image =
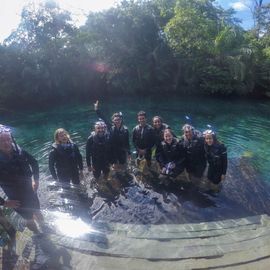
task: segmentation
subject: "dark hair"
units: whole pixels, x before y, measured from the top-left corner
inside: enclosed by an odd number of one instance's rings
[[[111,119],[113,120],[116,116],[117,117],[121,118],[122,121],[123,117],[122,112],[116,112],[112,115]]]
[[[152,119],[153,122],[155,118],[158,118],[162,124],[163,122],[163,121],[162,117],[158,116],[154,116]]]
[[[173,137],[173,133],[171,129],[172,128],[166,128],[163,130],[163,134],[164,136],[165,132],[169,132]]]
[[[187,130],[191,130],[193,134],[194,132],[194,127],[189,124],[184,124],[186,125],[183,125],[182,129],[183,131]]]
[[[142,116],[146,117],[146,112],[142,111],[139,111],[137,114],[137,118],[138,116]]]

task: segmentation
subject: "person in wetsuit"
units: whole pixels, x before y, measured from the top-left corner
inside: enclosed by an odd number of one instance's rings
[[[43,220],[40,210],[40,204],[37,196],[37,192],[39,185],[39,168],[37,160],[31,155],[16,144],[11,134],[10,130],[4,128],[0,128],[0,186],[8,198],[6,202],[2,197],[0,200],[0,204],[6,206],[14,208],[23,218],[27,220],[27,227],[35,233],[39,232],[35,221],[42,222]]]
[[[156,159],[160,166],[162,176],[163,175],[174,178],[184,171],[185,165],[185,152],[183,147],[173,135],[173,133],[170,128],[169,130],[168,128],[164,130],[164,139],[158,146],[156,150]]]
[[[156,148],[164,139],[164,130],[166,129],[170,129],[169,125],[168,125],[162,121],[164,120],[159,116],[154,116],[152,119],[152,125],[154,132],[155,138],[155,142]],[[173,132],[172,133],[173,137],[176,137]]]
[[[122,167],[127,163],[127,159],[130,159],[131,152],[130,151],[129,137],[129,133],[128,129],[123,123],[122,113],[119,112],[112,115],[112,123],[106,119],[106,118],[99,108],[99,101],[96,101],[95,105],[94,103],[94,108],[96,112],[98,117],[102,119],[105,123],[107,127],[107,131],[109,132],[111,143],[111,148],[112,152],[111,155],[112,163],[114,168],[118,168]]]
[[[225,179],[227,168],[227,150],[224,144],[220,143],[217,139],[215,132],[211,130],[207,130],[203,132],[203,135],[205,139],[205,147],[204,145],[206,158],[209,165],[208,168],[207,177],[212,183],[217,185],[218,184]]]
[[[86,160],[89,171],[92,171],[94,176],[97,181],[101,174],[102,171],[103,177],[106,181],[110,170],[110,164],[112,159],[111,156],[111,143],[110,136],[108,132],[106,132],[106,125],[103,121],[98,121],[95,125],[95,129],[88,138],[86,146]]]
[[[137,158],[141,159],[145,158],[149,167],[151,166],[151,159],[152,151],[151,153],[152,148],[155,144],[155,136],[153,128],[149,125],[147,123],[146,114],[144,111],[140,111],[137,115],[137,119],[139,124],[133,129],[132,136],[132,140],[136,150],[136,154]]]
[[[206,167],[206,161],[204,149],[204,139],[200,132],[196,131],[193,126],[189,125],[190,124],[185,124],[182,129],[183,131],[183,135],[180,142],[183,146],[185,150],[186,160],[186,170],[188,174],[188,177],[191,181],[191,178],[196,178],[196,180],[201,178],[202,177]]]
[[[54,136],[55,141],[52,145],[51,151],[49,155],[49,169],[53,178],[63,183],[70,183],[71,180],[73,184],[80,184],[80,178],[83,174],[83,166],[82,157],[78,148],[76,144],[71,141],[69,133],[63,128],[60,128],[55,131]]]

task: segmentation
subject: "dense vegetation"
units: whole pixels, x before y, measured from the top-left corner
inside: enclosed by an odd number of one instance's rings
[[[270,94],[270,6],[255,0],[251,8],[254,19],[254,28],[247,31],[242,28],[232,10],[225,10],[211,0],[131,0],[123,1],[116,7],[103,12],[90,13],[85,24],[78,28],[74,26],[69,12],[62,10],[52,0],[38,6],[34,5],[27,6],[22,10],[20,26],[4,42],[0,47],[0,102],[6,106],[33,104],[39,105],[48,101],[61,104],[64,100],[119,94],[127,95],[134,94],[152,94],[175,93],[184,94],[247,95],[265,96]]]

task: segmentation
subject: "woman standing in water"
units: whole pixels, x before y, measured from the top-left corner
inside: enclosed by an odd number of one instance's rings
[[[0,197],[0,205],[14,208],[23,218],[27,220],[27,227],[32,231],[36,233],[39,232],[35,221],[42,222],[43,220],[40,210],[40,204],[37,196],[37,192],[39,185],[39,168],[37,160],[31,155],[16,144],[9,129],[2,126],[0,128],[0,185],[4,192],[8,198],[7,202]]]
[[[152,126],[154,130],[155,139],[155,143],[156,147],[163,141],[164,137],[164,133],[165,129],[170,129],[170,128],[167,124],[163,122],[163,119],[159,116],[154,116],[152,119]],[[175,138],[174,134],[173,135]]]
[[[160,166],[161,172],[161,174],[165,176],[166,177],[170,177],[174,178],[184,171],[185,154],[183,146],[179,143],[177,139],[173,137],[173,135],[172,130],[168,128],[164,130],[164,139],[157,148],[156,153],[156,158]]]
[[[220,183],[221,181],[225,179],[227,168],[227,150],[224,144],[220,143],[217,139],[216,134],[211,130],[207,130],[203,132],[203,133],[205,140],[205,148],[206,158],[209,164],[207,176],[210,181],[214,184],[216,185]]]
[[[71,180],[73,184],[80,184],[80,178],[83,174],[83,166],[82,157],[78,148],[76,144],[71,141],[69,133],[63,128],[60,128],[55,131],[54,136],[55,141],[52,146],[52,149],[49,155],[49,167],[51,174],[56,181],[57,178],[60,182],[69,183]]]

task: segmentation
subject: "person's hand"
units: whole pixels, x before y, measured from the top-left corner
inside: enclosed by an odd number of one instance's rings
[[[222,176],[221,174],[221,181],[224,181],[226,177],[227,176],[223,174]]]
[[[164,166],[161,170],[161,173],[165,174],[166,172],[166,168]]]
[[[20,202],[16,200],[6,200],[3,206],[10,208],[18,208],[20,206]]]
[[[99,103],[98,99],[94,104],[94,110],[97,111],[98,109]]]
[[[39,181],[34,180],[33,182],[32,180],[32,187],[34,192],[36,192],[38,189],[39,185]]]

